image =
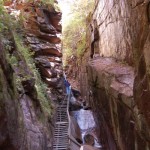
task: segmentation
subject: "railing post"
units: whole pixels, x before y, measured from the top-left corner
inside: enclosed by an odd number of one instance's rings
[[[78,143],[71,135],[71,126],[70,122],[71,122],[70,118],[69,109],[69,105],[72,94],[73,96],[71,89],[71,85],[70,87],[69,94],[67,96],[67,110],[68,118],[69,126],[68,130],[69,144],[69,148],[71,144],[72,141],[76,146],[78,146],[79,149],[81,146],[82,145]]]

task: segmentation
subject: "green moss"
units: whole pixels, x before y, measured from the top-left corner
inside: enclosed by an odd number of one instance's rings
[[[16,20],[8,14],[6,12],[4,13],[3,5],[3,1],[1,0],[0,1],[0,27],[1,35],[3,38],[3,42],[2,40],[5,49],[7,61],[11,66],[14,70],[18,70],[13,75],[14,87],[13,91],[12,96],[13,94],[17,95],[17,91],[22,91],[23,89],[22,85],[22,81],[29,80],[34,78],[35,80],[35,87],[37,91],[38,96],[37,99],[39,100],[41,107],[43,111],[46,116],[50,116],[51,114],[51,106],[50,101],[47,95],[47,86],[43,83],[40,75],[35,65],[35,63],[33,57],[34,53],[30,51],[30,49],[25,45],[23,35],[22,21],[24,20],[20,16],[20,20]],[[45,0],[41,0],[46,4],[48,4],[53,2],[53,0],[51,1]],[[11,44],[13,44],[10,42],[14,42],[15,46],[15,50],[12,50]]]
[[[11,57],[8,53],[7,59],[12,66],[18,66],[18,62],[17,58],[13,55]]]
[[[47,95],[47,86],[43,83],[39,73],[35,65],[34,58],[33,60],[33,55],[34,53],[30,51],[30,50],[26,45],[25,47],[23,36],[21,36],[21,34],[18,35],[15,30],[12,33],[14,38],[15,46],[16,48],[15,53],[10,54],[9,52],[10,48],[9,45],[9,41],[5,40],[3,43],[6,50],[7,61],[14,69],[15,71],[16,67],[19,72],[14,74],[14,78],[15,84],[14,82],[16,88],[15,91],[23,91],[22,81],[30,80],[30,79],[34,78],[35,80],[35,87],[37,91],[37,99],[39,100],[41,107],[43,111],[46,116],[50,116],[51,114],[51,108],[50,101]],[[20,65],[20,62],[22,62],[22,65]]]
[[[40,99],[40,103],[45,114],[47,116],[51,115],[52,113],[50,102],[47,100],[49,99],[47,95],[43,93],[46,93],[47,88],[46,84],[44,84],[41,80],[41,78],[38,72],[36,75],[37,76],[36,80],[36,84],[35,85],[38,95],[38,99]]]
[[[25,75],[21,78],[19,78],[17,79],[20,84],[21,81],[19,80],[26,80],[32,78],[36,79],[35,80],[35,87],[37,91],[38,97],[39,100],[43,111],[45,114],[46,115],[51,115],[51,108],[50,101],[47,99],[49,99],[47,95],[47,88],[46,84],[43,83],[40,75],[35,65],[33,58],[32,58],[34,53],[30,51],[30,49],[24,45],[22,37],[18,36],[15,32],[14,34],[14,37],[17,48],[17,49],[21,54],[24,58],[26,63],[30,70],[30,71],[32,74]],[[32,75],[33,73],[33,77]]]
[[[4,27],[3,20],[2,22],[4,12],[3,1],[4,0],[0,0],[0,30],[1,32]]]

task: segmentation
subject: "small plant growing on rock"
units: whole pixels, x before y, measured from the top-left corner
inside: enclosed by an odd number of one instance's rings
[[[32,78],[34,77],[35,81],[35,87],[37,91],[37,98],[39,99],[42,109],[46,116],[47,115],[51,115],[50,102],[49,100],[48,102],[47,90],[46,92],[47,88],[46,84],[43,83],[37,68],[36,68],[33,58],[32,58],[34,53],[30,51],[30,49],[28,47],[24,46],[22,38],[20,37],[15,33],[14,34],[14,39],[15,39],[18,51],[21,53],[25,60],[30,70],[31,74],[27,76],[23,76],[25,77]],[[33,77],[32,75],[33,74]]]
[[[35,65],[33,57],[34,53],[30,51],[30,49],[26,46],[24,42],[23,33],[20,29],[21,25],[19,23],[19,26],[16,20],[12,20],[12,17],[9,16],[9,14],[7,14],[9,19],[11,22],[11,24],[4,23],[6,22],[4,20],[3,24],[7,27],[7,31],[6,32],[3,28],[3,45],[4,45],[8,63],[10,64],[14,71],[14,77],[15,85],[17,90],[23,92],[24,90],[22,84],[24,81],[28,81],[32,80],[33,77],[35,81],[35,88],[37,92],[37,99],[39,102],[41,106],[42,110],[46,116],[51,116],[51,109],[50,100],[48,99],[47,92],[47,87],[42,81],[39,73]],[[12,41],[14,46],[12,49],[11,45],[11,43]],[[12,35],[11,36],[11,37],[8,36]],[[11,29],[12,31],[9,30]]]

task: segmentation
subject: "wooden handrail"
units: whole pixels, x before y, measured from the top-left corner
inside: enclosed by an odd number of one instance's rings
[[[78,143],[75,139],[70,136],[69,135],[69,139],[80,148],[82,145]]]
[[[70,87],[70,92],[67,99],[67,111],[69,126],[68,131],[69,141],[71,141],[75,144],[80,148],[81,146],[81,144],[76,141],[74,137],[71,137],[71,121],[69,111],[69,102],[71,98],[72,92],[71,93],[71,89]]]

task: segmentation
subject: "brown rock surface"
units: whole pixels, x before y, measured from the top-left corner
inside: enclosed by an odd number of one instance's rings
[[[103,145],[103,141],[105,143],[106,139],[108,139],[108,143],[104,146],[108,149],[117,149],[114,139],[117,138],[118,140],[119,148],[120,146],[122,150],[126,147],[128,147],[132,148],[132,145],[125,140],[134,135],[132,132],[133,128],[131,128],[130,120],[131,122],[133,118],[131,111],[130,113],[130,109],[133,109],[134,105],[133,98],[133,87],[134,75],[133,68],[122,64],[117,63],[114,59],[108,58],[100,58],[94,60],[90,62],[87,70],[88,71],[88,75],[90,86],[92,93],[94,103],[90,99],[90,104],[92,107],[97,117],[101,118],[97,120],[97,125],[99,124],[100,135]],[[127,115],[128,116],[124,116],[124,119],[122,118],[122,114],[123,116],[125,111]],[[119,125],[119,129],[116,127]],[[126,130],[128,130],[128,133],[126,133]]]
[[[52,136],[52,126],[48,123],[48,119],[44,114],[41,108],[40,101],[37,97],[37,92],[36,94],[34,79],[29,80],[25,79],[21,82],[22,86],[23,87],[18,87],[17,83],[16,82],[16,74],[20,75],[23,74],[27,76],[28,72],[18,72],[18,70],[22,68],[14,69],[16,68],[11,68],[5,55],[5,50],[3,46],[1,44],[0,51],[0,56],[1,60],[0,65],[0,121],[0,149],[3,150],[19,150],[17,149],[26,150],[43,150],[43,146],[50,150],[50,147],[52,140],[50,137]],[[22,60],[21,64],[27,67],[27,66],[23,60]],[[44,116],[44,120],[42,122],[40,119],[41,116]]]
[[[56,78],[57,76],[57,72],[49,68],[45,68],[45,67],[41,65],[37,65],[37,66],[40,70],[41,76],[44,78]]]
[[[54,95],[55,98],[49,97],[46,102],[39,98],[39,94],[44,94],[43,91],[38,91],[35,84],[35,75],[38,70],[31,70],[32,64],[28,64],[20,51],[16,48],[16,44],[13,38],[10,40],[13,44],[13,48],[9,51],[12,53],[8,55],[6,60],[6,53],[9,53],[0,42],[0,150],[51,150],[52,148],[53,126],[52,121],[54,121],[50,113],[52,109],[50,104],[53,99],[62,99],[62,92],[60,89],[63,84],[60,84],[59,73],[58,68],[61,69],[61,58],[57,58],[62,56],[61,52],[60,39],[57,35],[57,29],[47,22],[42,10],[35,2],[18,0],[12,2],[12,5],[8,3],[6,4],[11,7],[8,10],[10,14],[12,10],[13,11],[20,10],[24,18],[23,21],[24,29],[25,27],[26,36],[24,35],[26,43],[30,46],[31,50],[36,53],[38,50],[38,58],[35,58],[40,65],[39,69],[42,75],[43,80],[46,80],[48,78],[49,83],[52,87],[48,90],[53,94],[49,94],[49,96]],[[13,57],[14,61],[8,60],[9,57]],[[7,38],[9,38],[13,37],[11,32]],[[47,8],[51,13],[55,10]],[[53,60],[51,61],[50,57],[52,56]],[[42,55],[50,55],[48,56],[40,56]],[[50,64],[54,62],[54,66]],[[27,57],[29,57],[27,53]],[[16,33],[19,34],[20,32]]]
[[[82,95],[82,96],[87,98],[93,109],[97,123],[98,130],[102,144],[104,149],[113,150],[119,149],[124,150],[128,150],[143,149],[148,150],[150,147],[150,103],[149,99],[150,95],[150,91],[149,87],[150,83],[149,77],[150,55],[149,51],[150,43],[148,13],[149,1],[145,0],[141,1],[137,0],[133,1],[127,0],[117,0],[119,1],[112,0],[104,1],[106,0],[98,1],[94,11],[91,23],[87,22],[88,29],[87,30],[87,49],[85,54],[80,58],[82,66],[81,67],[75,62],[69,63],[69,69],[72,76],[78,79]],[[93,56],[93,61],[89,61],[91,53]],[[95,36],[99,34],[99,38]],[[96,30],[97,34],[95,34]]]
[[[82,141],[81,132],[78,124],[75,118],[71,116],[70,117],[70,123],[71,133],[72,135],[70,136],[73,136],[78,142],[79,140]]]
[[[58,33],[58,29],[59,23],[61,19],[61,14],[57,12],[53,9],[52,8],[48,9],[41,9],[37,7],[34,8],[35,12],[33,13],[31,9],[29,4],[28,11],[24,11],[23,14],[25,14],[27,22],[27,25],[25,22],[25,27],[27,31],[27,41],[31,48],[31,50],[35,52],[35,58],[37,62],[37,66],[39,69],[42,76],[42,79],[51,87],[57,87],[59,75],[62,74],[62,67],[61,65],[62,61],[60,57],[62,57],[60,39],[57,35]],[[33,26],[34,24],[34,28],[33,30]]]
[[[40,56],[44,55],[43,56],[45,55],[46,56],[51,56],[62,57],[62,53],[61,53],[56,49],[43,49],[37,50],[36,48],[37,51],[35,53],[36,56],[42,55]]]
[[[61,42],[60,38],[55,35],[51,34],[47,34],[40,32],[39,31],[38,37],[44,40],[54,44],[59,44]]]
[[[51,24],[54,26],[52,27],[55,27],[58,32],[61,32],[62,29],[60,24],[59,23],[61,19],[61,13],[59,12],[60,13],[56,12],[49,12],[49,11],[44,9],[43,11],[46,17],[47,15],[48,19],[47,21]]]

